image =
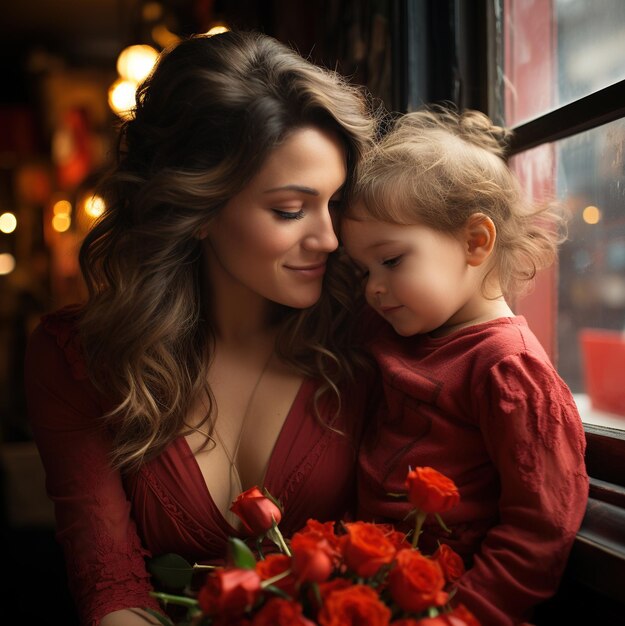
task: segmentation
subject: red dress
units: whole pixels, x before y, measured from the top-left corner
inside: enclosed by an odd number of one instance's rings
[[[484,626],[511,626],[529,618],[532,608],[555,592],[585,510],[588,494],[588,479],[584,463],[585,439],[581,421],[570,392],[558,375],[523,317],[518,316],[474,325],[437,339],[424,335],[400,339],[388,325],[376,332],[371,348],[380,368],[384,393],[378,424],[367,433],[360,452],[359,520],[402,523],[410,507],[405,499],[393,499],[387,494],[405,492],[405,478],[409,467],[430,466],[454,480],[460,491],[460,504],[441,516],[452,533],[447,535],[430,515],[418,544],[427,553],[433,552],[439,540],[461,553],[470,568],[458,583],[455,599],[467,604]]]
[[[151,584],[143,558],[171,552],[180,554],[192,563],[223,558],[228,536],[241,536],[224,518],[211,498],[198,465],[184,437],[178,438],[159,456],[144,465],[138,473],[124,476],[110,468],[108,460],[112,435],[100,422],[106,399],[99,395],[88,379],[77,336],[75,311],[68,308],[45,317],[30,339],[26,361],[26,388],[32,429],[46,472],[48,493],[55,505],[58,539],[64,550],[71,590],[83,624],[97,624],[106,613],[133,606],[158,608],[157,602],[150,597]],[[341,435],[319,424],[312,411],[310,402],[317,384],[306,379],[300,388],[273,449],[263,486],[283,503],[285,512],[280,527],[286,537],[305,525],[308,518],[323,520],[339,519],[355,501],[355,438]],[[354,425],[362,419],[364,394],[351,392],[349,405],[336,426],[341,430],[354,432]]]

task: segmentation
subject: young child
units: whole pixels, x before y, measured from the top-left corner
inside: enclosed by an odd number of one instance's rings
[[[533,209],[525,203],[520,186],[503,159],[506,130],[493,126],[487,116],[471,110],[460,114],[442,108],[406,114],[391,129],[361,168],[356,197],[341,225],[344,248],[362,274],[366,301],[388,324],[375,331],[370,346],[381,371],[385,397],[374,426],[366,436],[360,456],[359,519],[379,522],[392,521],[408,530],[414,521],[404,522],[410,505],[388,494],[405,491],[404,480],[409,467],[430,466],[450,477],[460,489],[460,504],[442,516],[451,533],[446,533],[432,516],[427,518],[419,547],[430,554],[441,540],[463,556],[468,569],[458,582],[455,599],[465,604],[485,626],[507,626],[531,619],[532,609],[555,592],[587,503],[588,481],[584,463],[585,437],[573,398],[523,317],[515,316],[508,303],[556,255],[558,216],[549,209]]]

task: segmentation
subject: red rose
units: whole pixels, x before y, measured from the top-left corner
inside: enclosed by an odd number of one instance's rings
[[[403,610],[417,612],[422,611],[431,606],[439,606],[444,605],[448,597],[443,591],[445,581],[439,563],[422,555],[417,550],[405,549],[397,552],[395,565],[388,575],[388,587],[392,597]]]
[[[447,615],[450,619],[450,625],[453,626],[482,626],[481,625],[477,618],[463,605],[459,604]]]
[[[318,539],[312,535],[300,534],[295,534],[291,540],[292,564],[293,573],[298,582],[314,582],[318,583],[326,581],[334,570],[334,565],[333,560],[334,554],[328,543],[324,538]]]
[[[252,626],[314,626],[313,622],[309,620],[302,615],[302,608],[299,603],[280,598],[272,598],[262,607],[254,617],[252,622]]]
[[[390,626],[420,626],[421,621],[413,618],[402,618],[391,622]]]
[[[343,590],[352,586],[352,582],[345,578],[337,577],[317,585],[318,587],[319,594],[315,593],[313,588],[309,587],[307,590],[307,596],[308,604],[313,613],[312,617],[317,620],[319,610],[324,603],[328,596],[336,591]]]
[[[232,504],[230,510],[238,516],[247,530],[254,535],[262,535],[272,528],[274,524],[279,524],[282,518],[282,514],[279,508],[273,501],[268,498],[256,487],[252,487],[239,495]]]
[[[426,513],[441,513],[454,507],[459,501],[459,492],[454,482],[439,472],[430,467],[418,467],[408,473],[406,480],[406,486],[408,490],[408,498],[414,507]]]
[[[322,600],[324,600],[332,593],[336,591],[342,590],[352,586],[352,583],[347,579],[338,577],[326,582],[319,585],[319,589]]]
[[[272,578],[290,569],[291,567],[291,558],[283,554],[268,554],[264,560],[257,561],[255,569],[262,581]],[[290,574],[272,584],[283,591],[293,598],[296,594],[296,581],[293,575]]]
[[[447,582],[454,582],[457,580],[464,574],[465,570],[464,564],[462,559],[452,548],[445,544],[441,544],[433,555],[433,557],[440,565]]]
[[[378,527],[383,530],[388,541],[395,547],[396,551],[406,548],[411,548],[411,544],[407,539],[406,533],[397,530],[390,524],[377,524]]]
[[[209,576],[197,595],[200,608],[209,615],[241,615],[256,602],[261,592],[260,578],[255,570],[234,568],[217,570]]]
[[[332,551],[336,562],[340,559],[340,538],[334,533],[334,522],[331,521],[323,523],[313,519],[309,519],[304,527],[294,535],[309,535],[314,537],[317,539],[325,539]]]
[[[385,527],[363,522],[346,523],[347,534],[343,539],[343,554],[346,565],[360,577],[366,577],[373,576],[384,565],[391,562],[396,552],[393,543],[386,538]]]
[[[318,616],[319,626],[359,626],[363,624],[370,626],[386,626],[390,623],[391,610],[381,602],[376,592],[370,587],[363,585],[353,585],[346,588],[329,593],[325,599]]]

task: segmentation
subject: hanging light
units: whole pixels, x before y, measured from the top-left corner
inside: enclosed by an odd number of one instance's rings
[[[601,217],[601,212],[599,208],[593,205],[591,205],[584,208],[582,214],[582,219],[588,224],[592,225],[596,224],[600,221]]]
[[[59,214],[52,217],[52,226],[54,230],[60,233],[65,232],[70,228],[71,224],[71,217],[67,214]]]
[[[138,86],[151,72],[159,56],[158,51],[150,45],[139,44],[126,47],[119,55],[117,61],[117,69],[120,77],[109,87],[108,98],[109,106],[118,115],[123,118],[131,117],[136,101],[136,93]]]
[[[7,234],[12,233],[16,229],[17,225],[17,220],[14,214],[10,212],[4,212],[0,217],[0,232]]]
[[[108,101],[111,108],[116,114],[123,118],[130,117],[133,109],[136,103],[136,91],[138,87],[138,83],[124,78],[119,78],[110,86],[108,94]]]
[[[11,273],[15,268],[16,263],[15,258],[12,254],[8,253],[0,253],[0,275],[6,275]]]
[[[157,50],[151,46],[143,44],[127,46],[119,55],[117,61],[117,71],[122,78],[139,83],[145,79],[151,72],[155,64],[159,54]]]
[[[84,200],[83,209],[86,215],[93,219],[97,218],[105,212],[106,206],[104,200],[100,196],[96,195],[91,195]]]

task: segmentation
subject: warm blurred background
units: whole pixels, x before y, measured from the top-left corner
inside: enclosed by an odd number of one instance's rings
[[[39,624],[51,617],[67,626],[77,622],[66,588],[60,549],[53,538],[53,510],[45,495],[43,473],[27,422],[23,383],[23,357],[28,336],[43,313],[83,298],[84,292],[77,262],[77,250],[86,231],[103,208],[92,188],[111,157],[117,124],[134,95],[133,81],[141,80],[141,70],[149,70],[157,53],[182,37],[224,27],[260,30],[296,47],[303,55],[352,75],[390,103],[389,49],[386,42],[389,4],[338,1],[292,2],[288,0],[20,0],[3,3],[0,19],[0,73],[3,83],[0,93],[0,450],[2,525],[4,555],[11,582],[3,588],[3,619],[12,614],[20,624]],[[137,59],[119,55],[128,48],[145,55]]]
[[[141,70],[149,70],[157,53],[181,37],[226,26],[261,30],[295,46],[304,55],[353,75],[358,82],[368,83],[367,72],[376,79],[371,89],[388,100],[388,74],[381,66],[389,56],[384,40],[386,26],[385,3],[378,9],[368,3],[229,0],[222,2],[215,0],[26,0],[4,4],[0,18],[1,74],[3,83],[0,99],[0,432],[1,441],[29,440],[21,383],[23,354],[26,338],[42,312],[76,301],[84,294],[75,254],[85,233],[103,206],[93,194],[93,185],[110,158],[119,116],[113,109],[131,105]]]

